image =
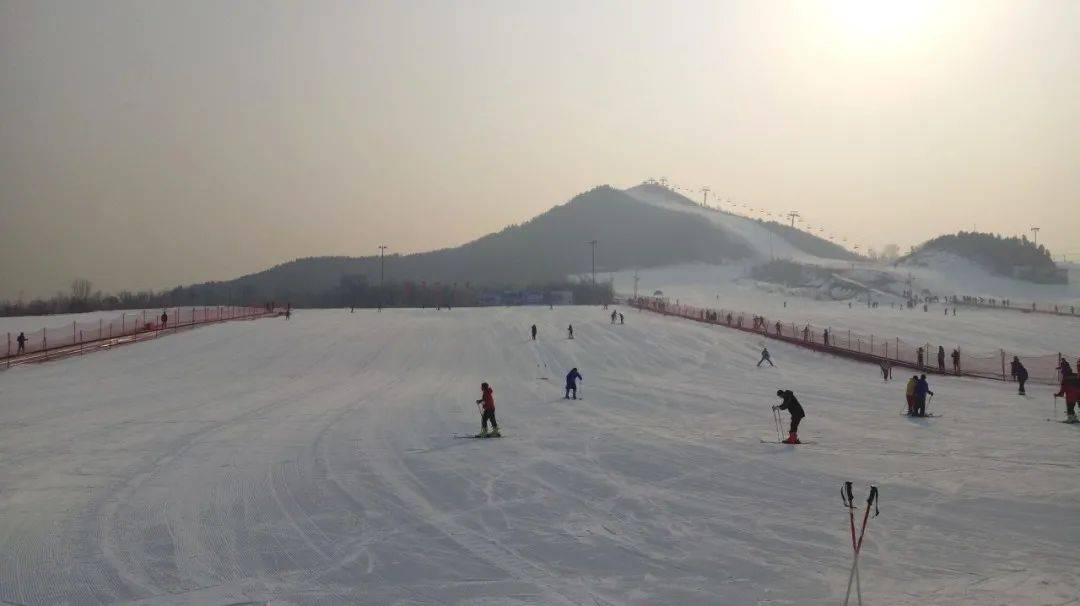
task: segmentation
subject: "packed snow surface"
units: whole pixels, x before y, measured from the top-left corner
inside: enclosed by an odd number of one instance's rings
[[[821,258],[802,251],[755,220],[725,212],[721,212],[692,204],[684,195],[656,186],[636,186],[625,190],[627,194],[641,202],[668,210],[691,214],[705,219],[734,238],[740,239],[748,245],[752,253],[757,259],[784,258],[802,262],[810,262],[825,265],[842,265],[843,261]]]
[[[1033,387],[1024,399],[1009,384],[952,378],[932,379],[934,419],[903,418],[903,381],[883,383],[875,368],[770,342],[776,368],[755,368],[760,345],[753,335],[625,309],[627,325],[614,327],[598,307],[434,310],[300,311],[293,318],[213,325],[103,352],[0,373],[0,601],[11,603],[273,604],[840,604],[852,556],[848,514],[840,500],[841,482],[852,480],[860,503],[869,481],[881,487],[880,516],[870,521],[860,562],[863,597],[867,604],[1067,604],[1080,600],[1080,427],[1050,422],[1054,402],[1048,387]],[[807,410],[799,447],[761,442],[777,436],[769,408],[779,387],[793,389]],[[458,439],[478,432],[479,382],[492,383],[503,439]],[[581,401],[563,401],[563,376],[574,365],[585,375]],[[528,340],[528,327],[539,326],[539,341]],[[571,322],[577,339],[565,339]]]
[[[894,308],[886,298],[875,308],[866,307],[865,299],[848,301],[818,300],[790,294],[781,286],[762,283],[746,278],[746,267],[738,265],[682,264],[684,265],[638,270],[638,292],[649,297],[657,290],[672,301],[702,307],[730,309],[765,316],[772,322],[777,320],[833,328],[834,332],[847,330],[915,343],[922,341],[955,345],[969,352],[994,352],[1001,349],[1031,355],[1063,353],[1073,362],[1080,354],[1080,317],[1059,316],[1023,313],[1017,310],[1000,310],[959,306],[956,315],[944,315],[945,308],[953,309],[953,305],[931,304],[925,313],[920,305],[912,310],[897,304]],[[634,293],[634,271],[622,271],[609,274],[619,293]]]

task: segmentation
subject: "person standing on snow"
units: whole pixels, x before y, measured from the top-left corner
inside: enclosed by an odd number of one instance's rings
[[[611,316],[611,324],[615,324],[616,323],[617,315],[618,315],[616,311],[614,310],[613,309]]]
[[[619,318],[619,323],[620,325],[624,325],[625,323],[624,315],[621,313],[618,314]]]
[[[764,362],[768,362],[771,367],[776,367],[771,360],[770,352],[768,352],[767,347],[763,347],[761,354],[761,358],[757,364],[757,367],[760,367]]]
[[[481,384],[482,398],[476,401],[477,405],[482,405],[482,418],[481,416],[482,428],[479,437],[500,437],[498,425],[495,416],[495,405],[493,395],[493,389],[485,382]],[[491,434],[488,433],[488,422],[490,421],[492,428]]]
[[[168,315],[166,311],[164,309],[163,312],[160,317],[161,325],[161,330],[164,330],[166,327],[168,319]]]
[[[1061,388],[1059,392],[1055,394],[1055,398],[1064,396],[1066,401],[1066,423],[1077,423],[1078,421],[1075,411],[1075,407],[1080,401],[1080,376],[1073,373],[1069,373],[1061,380]]]
[[[945,351],[943,347],[939,345],[939,348],[937,354],[937,358],[939,371],[944,372],[945,370]]]
[[[914,375],[908,380],[906,387],[906,399],[908,411],[908,415],[915,415],[915,392],[918,381],[918,376]]]
[[[915,405],[916,409],[915,416],[926,417],[926,404],[927,394],[933,396],[934,392],[930,390],[925,374],[922,374],[917,381],[915,387]]]
[[[891,373],[891,365],[888,360],[882,360],[880,367],[883,377],[883,381],[888,381],[890,377]]]
[[[573,340],[574,338],[574,333],[572,325],[568,325],[568,339]]]
[[[1019,360],[1017,356],[1016,355],[1011,363],[1011,373],[1013,377],[1019,384],[1019,395],[1026,395],[1025,390],[1025,383],[1028,378],[1028,372],[1021,362]]]
[[[787,410],[791,418],[790,422],[789,437],[782,443],[793,444],[800,444],[797,434],[798,427],[805,414],[803,409],[792,391],[779,389],[776,394],[783,399],[780,405],[771,407],[774,410]]]
[[[25,346],[27,339],[24,333],[20,332],[16,340],[17,342],[17,350],[16,354],[25,353]]]
[[[567,374],[565,387],[566,393],[563,399],[571,399],[571,392],[573,392],[572,399],[577,400],[577,386],[576,382],[583,379],[577,368],[575,367]]]
[[[534,323],[531,327],[531,336],[533,341],[535,341],[537,336],[537,327]]]
[[[956,375],[960,373],[960,352],[958,348],[955,348],[952,352],[951,356],[952,360],[953,371]]]
[[[1068,362],[1065,358],[1060,358],[1058,366],[1059,379],[1064,379],[1065,376],[1072,373],[1072,370]]]

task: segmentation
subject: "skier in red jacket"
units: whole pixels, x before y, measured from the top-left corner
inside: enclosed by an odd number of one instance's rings
[[[482,405],[482,430],[478,437],[499,437],[500,433],[495,416],[495,405],[493,395],[493,389],[485,382],[481,384],[482,394],[482,398],[476,401],[477,405]],[[487,425],[490,419],[492,427],[491,433],[489,434]]]
[[[1066,401],[1066,423],[1077,423],[1078,421],[1075,412],[1075,407],[1080,401],[1080,375],[1073,373],[1068,373],[1062,378],[1060,391],[1054,397],[1064,396]]]

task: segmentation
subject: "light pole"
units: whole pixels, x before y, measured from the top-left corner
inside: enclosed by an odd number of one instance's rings
[[[1037,235],[1040,230],[1040,227],[1034,226],[1030,228],[1030,230],[1033,234],[1033,243],[1036,247],[1037,245]]]
[[[379,306],[378,305],[380,312],[383,304],[384,290],[384,252],[388,247],[384,245],[379,245],[380,253],[380,283]]]
[[[703,206],[708,207],[708,202],[707,204],[708,196],[709,192],[711,191],[709,187],[707,186],[706,186],[702,188],[703,196]]]
[[[594,288],[596,284],[595,256],[595,249],[598,242],[597,240],[592,240],[587,242],[591,247],[592,269],[592,281]]]
[[[795,220],[801,216],[798,211],[790,211],[786,216],[790,219],[792,229],[794,226]]]

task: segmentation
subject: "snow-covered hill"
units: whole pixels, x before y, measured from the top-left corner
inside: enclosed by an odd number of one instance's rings
[[[807,253],[791,243],[782,236],[773,232],[760,222],[744,217],[699,206],[680,194],[666,187],[650,184],[643,184],[624,190],[628,194],[639,201],[669,210],[683,212],[707,219],[723,232],[743,241],[748,245],[757,261],[775,258],[784,258],[802,262],[830,265],[841,263],[839,259],[822,257]],[[806,233],[805,238],[817,238]],[[829,245],[823,240],[821,245]]]
[[[848,517],[838,495],[842,480],[852,480],[861,499],[868,481],[881,487],[881,515],[870,522],[860,566],[864,598],[874,604],[1062,604],[1080,599],[1080,484],[1076,480],[1080,440],[1077,428],[1043,420],[1052,413],[1049,389],[1037,387],[1020,399],[1009,385],[958,379],[936,379],[931,408],[943,417],[912,421],[901,416],[903,385],[882,384],[874,368],[771,343],[777,369],[755,369],[759,344],[751,335],[623,309],[628,324],[614,327],[598,308],[483,309],[298,312],[293,319],[219,325],[56,363],[15,368],[0,375],[0,596],[6,603],[272,604],[838,604],[846,584],[851,553]],[[807,411],[800,448],[759,442],[776,435],[769,409],[778,387],[795,389]],[[454,437],[477,432],[479,382],[492,383],[504,439],[482,441]],[[563,401],[562,375],[576,365],[585,377],[581,401]],[[535,343],[526,334],[534,322],[541,332]],[[571,322],[577,339],[564,339]]]

